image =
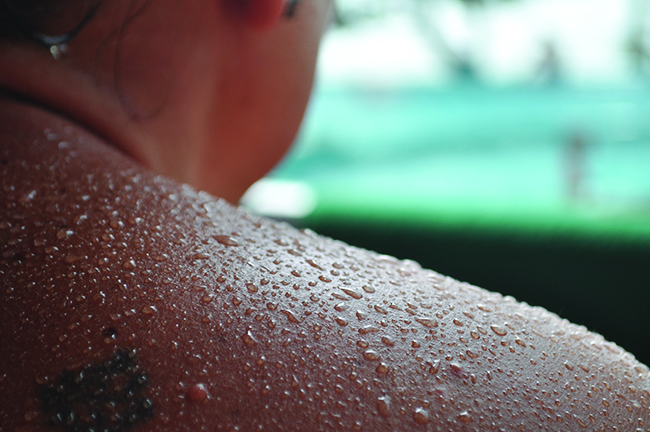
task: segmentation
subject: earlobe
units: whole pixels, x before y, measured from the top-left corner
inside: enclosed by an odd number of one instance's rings
[[[278,23],[282,16],[285,8],[285,0],[244,0],[246,5],[244,10],[246,23],[254,29],[258,31],[264,31],[274,27]]]

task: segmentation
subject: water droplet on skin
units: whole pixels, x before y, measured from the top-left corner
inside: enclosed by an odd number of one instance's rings
[[[198,402],[203,400],[208,396],[207,391],[205,385],[201,383],[191,386],[187,392],[187,397],[190,401],[194,402]]]
[[[383,343],[388,346],[394,346],[394,341],[389,337],[385,336],[381,338],[382,343]]]
[[[59,230],[56,232],[56,236],[57,240],[62,240],[67,237],[72,236],[70,235],[74,234],[72,230],[68,230],[62,229],[63,230]]]
[[[206,253],[201,252],[193,255],[192,259],[195,260],[200,260],[209,259],[210,257],[210,255]]]
[[[493,325],[489,328],[491,328],[493,332],[499,336],[503,336],[507,335],[507,331],[501,327],[497,325]]]
[[[385,309],[378,305],[375,305],[374,308],[377,312],[384,314],[386,314],[388,313]]]
[[[355,299],[361,299],[362,297],[362,295],[356,291],[351,289],[345,288],[341,288],[342,291],[346,294]]]
[[[319,265],[312,260],[310,259],[306,260],[306,262],[311,266],[319,270],[324,271],[324,269]]]
[[[300,322],[293,312],[288,310],[281,310],[280,312],[284,314],[288,319],[290,322],[295,323],[300,323]]]
[[[125,224],[122,221],[113,219],[114,220],[111,220],[109,224],[112,228],[116,229],[120,229],[124,228]]]
[[[380,358],[380,354],[373,350],[368,350],[364,352],[363,355],[366,360],[373,361],[378,361]]]
[[[236,239],[230,236],[226,235],[215,235],[211,237],[213,238],[219,243],[226,246],[231,246],[235,247],[240,245],[239,244]]]
[[[32,422],[38,415],[39,414],[35,411],[29,411],[24,414],[24,420],[27,422]]]
[[[249,292],[253,293],[258,292],[258,287],[256,285],[249,283],[247,283],[246,286]]]
[[[450,366],[451,372],[456,376],[460,378],[467,378],[467,374],[465,370],[459,365],[455,363],[451,363]]]
[[[463,323],[460,321],[456,319],[454,319],[453,322],[454,325],[459,326],[463,326]]]
[[[390,409],[390,397],[386,396],[382,396],[384,397],[379,397],[376,403],[377,408],[380,414],[384,417],[389,417],[391,416]]]
[[[374,293],[376,289],[370,286],[364,285],[362,288],[365,292],[370,293]]]
[[[359,329],[358,332],[363,335],[370,333],[378,332],[380,330],[375,327],[371,325],[367,325],[369,326],[365,326]]]
[[[77,255],[69,255],[64,258],[64,262],[68,264],[71,264],[78,261],[85,259],[85,256]]]
[[[150,315],[154,314],[157,310],[154,306],[146,306],[142,308],[141,312],[146,315]]]
[[[465,423],[469,423],[473,420],[470,414],[466,411],[462,412],[461,412],[457,417],[460,422]]]
[[[577,422],[580,426],[582,428],[587,428],[588,426],[588,424],[584,421],[578,417],[577,416],[575,417]]]
[[[414,413],[413,415],[414,421],[418,424],[427,424],[429,421],[429,415],[427,411],[422,408],[417,408]]]
[[[437,321],[432,319],[419,317],[415,317],[415,321],[423,325],[428,328],[433,328],[438,327],[438,325]]]
[[[103,334],[104,337],[109,338],[116,339],[118,331],[114,328],[116,327],[111,327],[104,329]]]
[[[480,310],[484,312],[492,312],[492,310],[489,306],[482,304],[478,304],[477,307]]]
[[[520,339],[516,339],[515,342],[517,344],[520,346],[525,347],[527,347],[527,345],[524,341]]]
[[[389,372],[389,368],[387,364],[383,363],[382,363],[376,368],[376,372],[381,375],[387,374]]]
[[[349,307],[344,303],[340,303],[336,305],[334,307],[335,311],[342,312],[348,309]]]
[[[335,319],[337,323],[338,324],[342,326],[346,326],[348,325],[348,321],[341,317],[338,317]]]
[[[252,334],[250,330],[248,330],[247,333],[242,336],[242,340],[243,340],[245,344],[252,346],[257,344],[257,341]]]

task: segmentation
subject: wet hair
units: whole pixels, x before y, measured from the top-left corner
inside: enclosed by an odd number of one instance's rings
[[[0,30],[4,36],[22,37],[48,47],[65,44],[74,38],[93,17],[100,7],[104,0],[0,0]]]

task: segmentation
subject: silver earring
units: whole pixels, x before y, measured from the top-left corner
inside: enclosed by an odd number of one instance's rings
[[[51,54],[55,60],[58,60],[66,56],[67,52],[67,44],[60,44],[56,45],[51,45],[49,49],[49,50]]]
[[[12,24],[20,30],[25,35],[36,42],[47,47],[55,60],[59,60],[65,56],[67,52],[67,45],[84,27],[94,16],[99,9],[101,1],[96,4],[86,15],[78,25],[68,33],[61,35],[53,36],[40,33],[29,27],[20,17],[17,11],[10,0],[3,0],[3,4],[10,17]]]

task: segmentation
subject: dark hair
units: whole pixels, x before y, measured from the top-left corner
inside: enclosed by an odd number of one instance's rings
[[[103,0],[0,0],[0,30],[4,35],[21,36],[26,37],[35,42],[50,47],[65,44],[75,37],[93,17],[101,6]]]

